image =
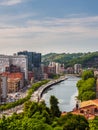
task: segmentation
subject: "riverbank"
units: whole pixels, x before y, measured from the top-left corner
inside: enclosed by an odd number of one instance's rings
[[[44,91],[53,85],[57,84],[67,79],[67,77],[63,76],[61,77],[60,78],[55,80],[51,80],[51,81],[44,85],[43,85],[34,92],[31,97],[31,101],[34,101],[39,102],[43,100],[41,99],[44,92]]]

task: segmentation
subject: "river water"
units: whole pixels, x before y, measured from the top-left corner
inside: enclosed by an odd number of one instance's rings
[[[75,106],[76,102],[75,97],[76,96],[78,95],[78,91],[76,85],[77,82],[80,78],[72,76],[69,76],[67,80],[66,78],[66,80],[62,82],[52,86],[46,90],[45,91],[43,94],[42,99],[44,99],[47,106],[49,107],[49,100],[51,95],[53,95],[58,99],[59,103],[59,107],[62,112],[65,111],[67,112],[72,110]]]

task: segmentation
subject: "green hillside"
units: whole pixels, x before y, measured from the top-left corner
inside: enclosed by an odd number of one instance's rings
[[[87,53],[70,53],[72,54],[68,53],[63,53],[59,54],[55,53],[50,53],[42,56],[42,62],[45,64],[47,64],[51,61],[59,62],[60,63],[64,63],[65,65],[65,67],[72,66],[77,63],[83,64],[81,65],[84,67],[98,67],[98,52],[89,52]]]

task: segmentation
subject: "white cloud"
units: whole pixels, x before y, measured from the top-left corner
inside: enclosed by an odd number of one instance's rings
[[[36,35],[39,34],[37,35],[42,35],[43,33],[55,35],[56,34],[61,35],[66,34],[70,36],[72,35],[77,36],[81,35],[85,37],[98,37],[98,25],[94,26],[96,27],[92,27],[88,24],[90,23],[94,24],[94,23],[98,22],[98,16],[93,17],[79,18],[74,18],[68,19],[64,18],[60,19],[61,18],[56,19],[58,18],[50,19],[46,19],[40,20],[42,21],[36,20],[28,21],[25,28],[25,25],[24,27],[20,27],[14,26],[6,28],[8,27],[5,27],[0,29],[0,37],[7,37],[11,38],[18,37],[23,37],[27,35],[28,36],[35,33]]]
[[[24,1],[22,0],[1,0],[0,5],[6,6],[10,6],[18,4]]]
[[[90,17],[76,18],[48,18],[37,21],[39,20],[36,20],[28,21],[29,24],[34,25],[43,25],[52,26],[53,24],[53,26],[57,25],[59,26],[62,25],[60,26],[68,25],[72,25],[70,24],[74,25],[75,24],[76,25],[81,24],[82,25],[87,23],[90,24],[88,23],[93,23],[94,25],[94,22],[98,22],[98,16],[92,16]]]

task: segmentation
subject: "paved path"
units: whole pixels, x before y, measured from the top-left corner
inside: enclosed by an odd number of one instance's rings
[[[43,85],[37,90],[33,93],[31,97],[31,101],[36,101],[37,102],[41,101],[41,98],[44,90],[55,84],[56,84],[66,79],[65,77],[61,77],[60,79],[54,80],[51,81],[44,85]]]

